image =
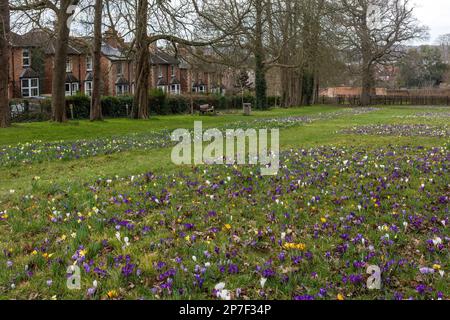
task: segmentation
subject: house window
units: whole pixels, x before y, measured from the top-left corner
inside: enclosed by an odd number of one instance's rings
[[[164,77],[163,76],[162,66],[160,64],[158,67],[158,77],[160,78]]]
[[[116,95],[120,96],[125,95],[129,93],[129,86],[127,85],[116,85]]]
[[[31,61],[30,50],[28,49],[23,49],[23,67],[29,67],[31,65]]]
[[[117,74],[118,76],[123,75],[123,66],[122,62],[118,62],[116,65]]]
[[[66,72],[68,73],[72,72],[72,63],[71,58],[67,58],[66,63]]]
[[[175,77],[175,67],[173,64],[171,67],[171,76],[174,77]]]
[[[206,86],[204,85],[200,85],[198,88],[198,92],[203,93],[207,92],[206,91]]]
[[[160,86],[162,85],[156,87],[163,92],[166,92],[166,86]]]
[[[27,78],[21,80],[21,83],[22,97],[26,98],[29,97],[35,97],[39,96],[39,79],[37,78]]]
[[[86,70],[88,71],[92,71],[93,69],[93,61],[92,56],[87,56],[86,59]]]
[[[180,85],[178,84],[172,84],[170,87],[170,93],[173,94],[180,94]]]
[[[65,86],[65,95],[67,96],[71,96],[77,94],[79,91],[79,83],[73,82],[75,83],[66,83]]]
[[[92,96],[93,84],[93,82],[91,81],[86,81],[85,84],[85,94],[88,96]]]
[[[72,86],[72,95],[74,95],[78,93],[79,91],[79,83],[73,83],[71,84]]]

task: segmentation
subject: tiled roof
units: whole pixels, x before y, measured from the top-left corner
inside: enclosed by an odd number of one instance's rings
[[[205,84],[202,80],[198,80],[200,81],[194,83],[193,87],[205,86]]]
[[[67,73],[66,76],[65,83],[76,83],[80,81],[71,73]]]
[[[179,60],[172,56],[160,50],[156,50],[155,52],[151,52],[150,55],[150,63],[153,65],[157,65],[161,64],[166,65],[177,65],[180,63]]]
[[[112,61],[117,61],[130,60],[129,56],[124,51],[110,45],[106,43],[103,43],[101,49],[102,54]]]
[[[86,76],[85,81],[93,81],[93,74],[92,72],[88,72]]]
[[[173,77],[170,82],[171,85],[180,84],[180,82],[177,78]]]
[[[158,78],[157,85],[158,86],[163,86],[167,85],[167,81],[164,80],[166,79],[161,78],[159,80]]]
[[[50,30],[44,29],[34,29],[22,35],[15,33],[11,33],[11,45],[14,47],[21,47],[42,48],[46,54],[51,55],[55,53],[55,46],[56,40],[54,36]],[[84,52],[87,47],[81,40],[81,38],[69,38],[68,55],[78,55]]]
[[[118,85],[129,85],[129,81],[127,80],[122,76],[118,78],[115,84]]]
[[[20,78],[39,78],[39,74],[31,68],[24,69],[20,76]]]

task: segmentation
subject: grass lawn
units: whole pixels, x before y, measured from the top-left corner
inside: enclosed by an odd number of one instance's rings
[[[449,108],[385,107],[362,109],[349,109],[324,106],[259,111],[249,118],[236,113],[215,116],[158,116],[146,121],[115,119],[96,123],[76,121],[65,124],[43,123],[18,124],[0,133],[0,298],[49,299],[217,299],[228,297],[235,299],[416,299],[450,298],[448,271],[449,261],[449,241],[450,151]],[[170,160],[171,146],[166,134],[177,128],[193,128],[193,121],[203,121],[203,128],[247,128],[280,127],[281,168],[277,176],[262,177],[256,166],[175,166]],[[371,265],[381,268],[382,285],[380,290],[368,290],[366,268]],[[67,269],[71,264],[81,269],[81,290],[69,290],[66,285]]]

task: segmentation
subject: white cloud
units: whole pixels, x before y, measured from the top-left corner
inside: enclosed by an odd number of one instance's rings
[[[426,42],[434,43],[439,36],[439,35],[446,34],[450,33],[450,0],[414,0],[415,5],[416,7],[415,14],[421,23],[429,27],[430,39]]]

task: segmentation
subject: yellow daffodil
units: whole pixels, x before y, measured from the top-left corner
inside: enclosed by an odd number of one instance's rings
[[[344,296],[340,293],[337,295],[337,300],[341,300],[340,301],[344,300]]]
[[[438,270],[442,269],[441,268],[441,265],[437,264],[434,264],[433,267],[433,269]]]

